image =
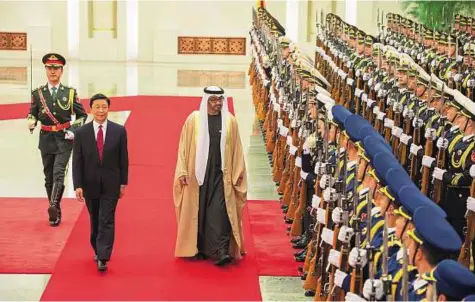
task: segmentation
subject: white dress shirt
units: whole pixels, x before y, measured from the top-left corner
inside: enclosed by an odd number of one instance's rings
[[[48,82],[48,88],[51,96],[53,93],[53,92],[52,88],[55,87],[56,87],[56,93],[58,93],[60,85],[60,83],[59,83],[54,86],[52,85]]]
[[[94,120],[93,121],[93,126],[96,140],[97,142],[97,135],[99,130],[99,126],[100,124]],[[105,143],[107,128],[107,121],[106,119],[102,125],[103,137]]]

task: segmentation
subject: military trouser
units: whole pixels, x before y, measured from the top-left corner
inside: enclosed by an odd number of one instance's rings
[[[61,218],[61,209],[60,204],[64,190],[64,182],[66,167],[68,164],[72,150],[67,151],[55,154],[41,152],[43,164],[43,170],[45,177],[45,186],[47,193],[50,206],[48,210],[50,222],[59,222]]]
[[[66,167],[69,161],[72,150],[67,151],[55,154],[41,152],[41,155],[43,163],[43,170],[45,177],[45,185],[48,195],[49,199],[51,199],[51,194],[52,188],[54,183],[64,184],[65,173]]]
[[[307,238],[310,238],[311,236],[310,230],[310,226],[312,222],[310,213],[308,209],[312,206],[312,202],[313,196],[315,191],[313,186],[307,186],[307,196],[303,219],[303,228],[305,235],[306,233]]]

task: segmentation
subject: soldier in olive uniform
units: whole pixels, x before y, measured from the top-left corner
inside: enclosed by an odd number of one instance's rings
[[[66,60],[59,54],[52,53],[44,55],[42,61],[45,66],[48,82],[32,91],[30,111],[27,118],[30,131],[31,133],[39,121],[41,125],[38,149],[40,149],[43,165],[43,170],[45,177],[45,185],[49,203],[48,213],[50,226],[58,226],[61,221],[61,209],[60,204],[64,190],[64,180],[66,167],[69,160],[73,145],[74,131],[85,122],[87,115],[82,105],[79,101],[77,94],[76,89],[64,85],[60,82]]]

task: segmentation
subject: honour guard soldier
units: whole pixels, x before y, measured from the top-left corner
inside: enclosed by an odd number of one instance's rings
[[[43,165],[43,170],[45,177],[45,186],[48,197],[49,203],[48,213],[50,226],[58,226],[61,221],[61,209],[60,205],[64,189],[64,180],[66,168],[69,160],[73,145],[74,131],[85,122],[87,115],[82,105],[79,101],[75,88],[66,86],[61,83],[61,78],[66,61],[64,57],[58,54],[50,53],[44,56],[42,61],[45,66],[48,82],[32,91],[30,111],[27,118],[30,131],[31,133],[39,121],[41,125],[39,141],[39,147],[41,154]]]

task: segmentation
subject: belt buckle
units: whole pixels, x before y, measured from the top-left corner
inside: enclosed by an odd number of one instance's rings
[[[53,125],[51,129],[53,130],[51,131],[57,131],[57,126],[55,125]]]

